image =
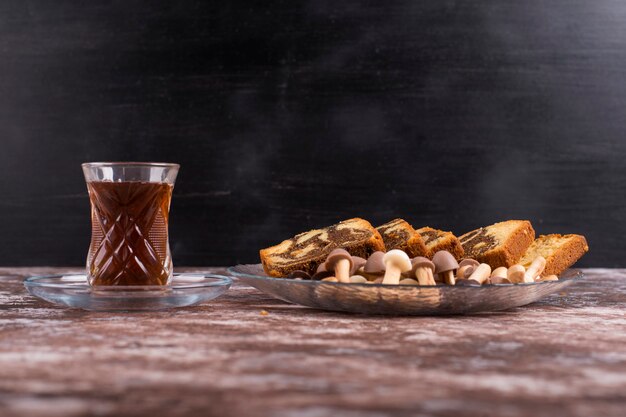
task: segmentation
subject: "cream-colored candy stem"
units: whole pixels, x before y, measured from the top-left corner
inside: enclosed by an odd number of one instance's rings
[[[428,279],[430,283],[429,285],[436,285],[436,281],[434,277],[433,270],[431,269],[427,269],[427,271]]]
[[[533,261],[526,271],[524,278],[524,282],[534,282],[537,277],[539,277],[544,270],[546,265],[546,258],[539,256],[533,260]]]
[[[481,284],[483,284],[489,277],[491,273],[491,267],[487,264],[483,263],[481,264],[480,264],[468,278],[468,279],[477,281]]]
[[[445,283],[449,285],[455,285],[455,282],[454,271],[450,270],[452,271],[447,271],[442,273],[441,275],[443,276],[444,280]]]
[[[507,272],[507,279],[513,283],[520,283],[524,282],[525,268],[521,265],[517,264],[510,267]]]
[[[347,259],[340,259],[335,266],[335,275],[339,282],[350,283],[350,261]]]
[[[505,267],[498,267],[493,270],[491,274],[491,277],[499,277],[506,278],[507,276],[507,268]]]
[[[432,272],[433,271],[429,268],[425,267],[420,268],[418,267],[415,272],[416,276],[417,279],[420,285],[436,285]]]
[[[386,264],[386,269],[385,274],[383,280],[383,284],[386,284],[397,285],[399,282],[401,274],[401,270],[396,266],[391,263]]]
[[[457,270],[456,279],[466,279],[473,271],[475,267],[472,265],[464,265]]]

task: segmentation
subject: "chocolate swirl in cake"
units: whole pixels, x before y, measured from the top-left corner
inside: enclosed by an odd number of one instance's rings
[[[340,248],[348,250],[351,255],[366,258],[375,251],[385,249],[381,236],[368,222],[362,219],[355,218],[341,222],[323,229],[317,229],[299,234],[290,239],[284,241],[277,245],[260,251],[261,260],[267,273],[272,276],[284,277],[294,270],[301,270],[313,274],[318,266],[333,249]]]
[[[298,258],[309,257],[313,258],[322,254],[326,254],[334,249],[345,245],[349,245],[354,242],[362,240],[371,236],[372,232],[349,228],[344,225],[339,224],[323,230],[314,230],[297,235],[292,239],[288,241],[290,245],[286,246],[283,253],[275,255],[275,263],[281,263],[281,258],[285,264]],[[364,254],[355,253],[352,255],[366,257],[371,253],[362,252]]]
[[[459,239],[465,251],[466,256],[471,257],[482,263],[488,263],[492,268],[503,267],[509,267],[517,263],[526,250],[534,240],[535,233],[530,222],[525,220],[507,220],[509,221],[500,222],[471,231],[459,237]]]
[[[428,231],[421,233],[421,236],[425,243],[427,245],[432,242],[439,238],[439,233],[438,235],[437,231],[431,230],[433,231]]]
[[[398,249],[407,253],[409,257],[422,256],[427,255],[427,249],[422,238],[409,223],[402,219],[398,218],[377,227],[382,237],[387,250]]]
[[[387,249],[394,248],[401,246],[407,242],[407,240],[411,238],[412,234],[408,232],[404,225],[406,222],[401,219],[396,219],[383,225],[378,227],[377,228],[383,238],[385,245]]]
[[[461,243],[465,249],[466,256],[474,256],[479,255],[497,246],[498,244],[497,240],[491,235],[488,232],[484,227],[465,234],[461,240]]]
[[[463,257],[464,253],[460,243],[456,236],[450,232],[436,229],[429,227],[423,227],[415,231],[420,235],[424,242],[427,250],[427,257],[431,257],[438,251],[445,250],[452,253],[457,260],[461,259]]]

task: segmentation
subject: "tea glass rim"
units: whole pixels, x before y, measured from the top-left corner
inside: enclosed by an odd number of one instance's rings
[[[85,162],[80,165],[84,168],[111,167],[122,166],[129,167],[127,166],[148,167],[156,167],[173,168],[180,169],[180,164],[176,163],[158,162]]]

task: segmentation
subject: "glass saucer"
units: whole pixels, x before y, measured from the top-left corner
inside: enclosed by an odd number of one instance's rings
[[[560,276],[558,281],[549,281],[520,284],[493,284],[478,286],[462,286],[438,285],[434,286],[343,283],[268,277],[264,272],[261,264],[231,266],[227,271],[244,283],[254,287],[275,298],[295,304],[324,310],[366,314],[409,315],[444,315],[499,311],[522,306],[535,302],[548,295],[562,290],[583,277],[582,271],[571,269],[566,271]]]
[[[29,293],[57,305],[94,311],[150,311],[161,310],[192,305],[216,298],[226,292],[232,283],[231,279],[225,276],[210,274],[174,274],[170,285],[164,286],[104,286],[92,287],[88,284],[86,274],[66,274],[62,275],[34,276],[26,279],[24,284]]]

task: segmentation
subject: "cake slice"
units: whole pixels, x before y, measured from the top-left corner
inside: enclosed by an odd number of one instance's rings
[[[277,245],[260,250],[260,257],[266,274],[275,277],[284,277],[295,270],[301,270],[313,275],[316,271],[318,265],[324,262],[327,256],[333,249],[342,248],[348,251],[351,255],[366,258],[375,251],[385,251],[385,246],[382,238],[378,231],[366,220],[359,218],[353,218],[325,228],[311,230],[300,234]]]
[[[445,250],[449,252],[458,260],[462,259],[464,255],[464,251],[457,237],[453,233],[428,227],[423,227],[416,230],[422,238],[427,248],[427,252],[426,257],[431,258],[437,252],[441,250]]]
[[[588,245],[584,236],[573,234],[563,235],[555,234],[543,235],[536,239],[530,246],[519,262],[523,266],[528,267],[536,257],[541,256],[546,259],[546,266],[541,276],[552,275],[558,275],[575,263],[579,259],[588,251]]]
[[[402,219],[397,218],[376,228],[382,237],[387,251],[394,249],[398,249],[406,252],[408,256],[412,258],[418,256],[426,256],[428,251],[422,238],[409,223]]]
[[[492,269],[503,266],[509,267],[517,263],[529,247],[533,242],[535,237],[535,232],[530,222],[525,220],[509,220],[474,230],[458,237],[465,252],[466,257],[475,259],[479,262],[489,264]]]

